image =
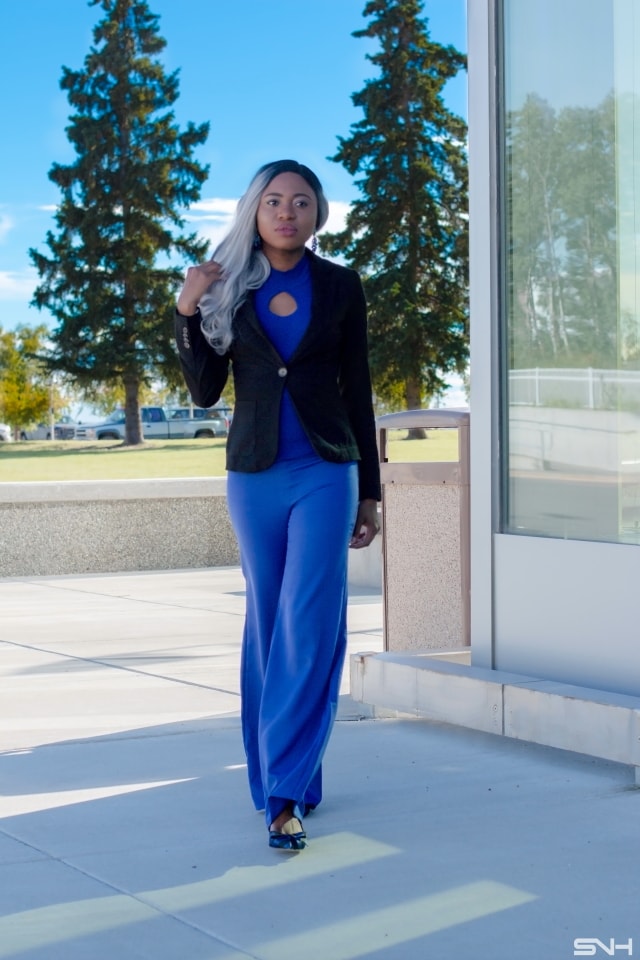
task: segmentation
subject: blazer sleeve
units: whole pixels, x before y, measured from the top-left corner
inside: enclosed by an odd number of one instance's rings
[[[206,340],[201,329],[201,315],[199,310],[195,315],[188,317],[183,316],[175,311],[175,332],[179,358],[185,380],[193,401],[197,406],[205,408],[212,406],[219,400],[229,374],[229,354],[219,355]]]
[[[372,401],[372,390],[368,356],[367,321],[366,300],[360,279],[356,271],[349,271],[350,285],[349,305],[342,342],[343,346],[339,376],[339,385],[360,454],[359,469],[359,499],[381,499],[380,469],[376,433],[375,418]]]

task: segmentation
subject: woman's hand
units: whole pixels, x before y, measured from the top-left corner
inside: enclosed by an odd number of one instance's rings
[[[380,526],[378,518],[378,512],[377,501],[372,499],[363,499],[359,504],[357,516],[353,534],[349,543],[350,547],[356,549],[362,548],[367,546],[372,542],[379,530]]]
[[[223,279],[222,267],[216,262],[211,260],[202,264],[188,268],[185,281],[177,302],[177,312],[184,316],[191,316],[196,313],[201,298],[212,284]]]

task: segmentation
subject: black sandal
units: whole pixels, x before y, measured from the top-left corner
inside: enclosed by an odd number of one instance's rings
[[[292,817],[284,823],[280,831],[269,829],[269,846],[273,848],[285,851],[297,851],[306,848],[306,834],[298,817]]]

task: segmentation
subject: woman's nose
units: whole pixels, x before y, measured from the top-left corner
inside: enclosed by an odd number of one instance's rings
[[[294,215],[294,210],[293,206],[288,204],[282,203],[279,208],[279,217],[282,219],[291,219]]]

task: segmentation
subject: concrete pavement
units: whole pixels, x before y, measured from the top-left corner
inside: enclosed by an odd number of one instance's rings
[[[640,956],[639,866],[640,798],[629,767],[422,720],[367,718],[349,697],[345,670],[340,715],[325,760],[325,803],[306,821],[310,847],[290,857],[268,849],[262,816],[254,813],[249,800],[239,726],[238,664],[243,612],[243,581],[236,567],[205,570],[0,580],[0,956],[37,960],[341,960],[363,957],[384,960],[561,960],[575,956]],[[380,595],[362,590],[349,602],[350,652],[382,649]]]

